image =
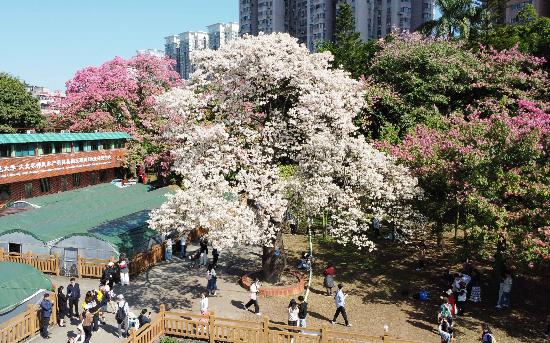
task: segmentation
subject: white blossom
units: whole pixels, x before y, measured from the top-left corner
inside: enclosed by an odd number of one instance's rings
[[[374,245],[367,237],[368,222],[373,215],[403,224],[413,213],[408,203],[420,194],[416,179],[410,176],[406,168],[396,164],[394,159],[377,150],[358,133],[353,121],[364,105],[365,88],[362,82],[354,80],[343,70],[329,70],[330,53],[312,54],[286,33],[238,39],[216,51],[197,51],[192,57],[197,70],[182,88],[173,90],[157,98],[160,108],[173,123],[167,138],[175,142],[173,152],[176,157],[173,169],[184,178],[182,190],[171,196],[161,208],[152,212],[150,224],[154,229],[165,232],[176,229],[185,233],[197,227],[204,227],[214,245],[222,248],[240,244],[258,244],[270,246],[281,229],[287,209],[304,211],[313,216],[328,210],[330,214],[330,232],[342,243],[373,249]],[[280,176],[280,166],[292,166],[294,173],[288,179]]]

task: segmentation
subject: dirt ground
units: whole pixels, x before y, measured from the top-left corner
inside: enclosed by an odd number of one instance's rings
[[[436,315],[441,302],[442,288],[438,286],[440,276],[446,267],[458,273],[461,261],[450,248],[445,249],[446,254],[428,254],[425,269],[415,272],[418,250],[415,246],[402,246],[383,239],[377,241],[377,250],[371,253],[348,249],[326,240],[315,239],[313,254],[315,258],[314,271],[309,300],[309,325],[324,325],[331,319],[335,310],[333,298],[324,295],[322,271],[327,262],[333,263],[337,272],[335,282],[344,284],[345,292],[351,293],[347,299],[346,309],[354,330],[374,335],[382,335],[384,325],[388,325],[390,336],[424,342],[440,342],[436,332]],[[465,315],[457,319],[455,327],[457,342],[480,342],[481,323],[489,323],[499,343],[528,342],[546,342],[543,335],[545,316],[550,313],[550,282],[548,273],[545,278],[533,271],[532,275],[516,275],[512,292],[511,310],[501,311],[495,309],[498,291],[486,262],[474,261],[476,268],[482,271],[482,302],[478,304],[468,302]],[[278,298],[261,298],[262,314],[268,315],[273,321],[287,322],[284,308],[290,299]],[[287,235],[285,241],[290,264],[295,264],[300,253],[307,250],[306,236],[300,235],[293,236]],[[415,300],[412,295],[426,289],[429,293],[429,301]],[[437,251],[434,243],[428,243],[428,251]],[[342,328],[343,322],[341,316],[337,327]]]

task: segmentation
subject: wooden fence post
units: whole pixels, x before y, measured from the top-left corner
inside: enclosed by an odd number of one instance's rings
[[[0,248],[0,261],[4,261],[4,249]]]
[[[55,256],[54,265],[54,270],[57,276],[61,275],[60,274],[60,257],[59,253],[56,252],[54,255]]]
[[[215,342],[214,327],[214,313],[210,313],[209,315],[208,322],[208,329],[209,339],[209,343],[213,343]]]
[[[81,259],[80,255],[77,255],[77,273],[79,280],[82,276],[82,266]]]
[[[384,333],[383,338],[383,342],[387,343],[390,342],[390,338],[388,334],[386,333]]]
[[[263,334],[263,343],[268,343],[269,341],[269,318],[268,316],[264,316],[262,324]]]
[[[33,304],[28,304],[27,309],[27,315],[29,319],[29,332],[30,336],[34,335],[34,334],[37,330],[36,326],[35,328],[36,319],[36,315]]]
[[[27,264],[32,265],[32,252],[30,251],[28,251],[27,256]]]
[[[136,339],[136,331],[138,331],[134,328],[133,327],[130,331],[130,338],[128,343],[134,343]]]
[[[328,328],[324,323],[320,330],[320,342],[323,343],[327,343],[328,341],[329,336],[328,333]]]
[[[161,320],[161,324],[162,334],[166,333],[165,332],[165,326],[166,308],[164,304],[160,304],[159,309],[159,315]]]

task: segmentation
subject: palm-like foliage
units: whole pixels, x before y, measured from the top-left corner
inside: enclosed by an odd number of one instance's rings
[[[437,37],[442,37],[453,38],[457,37],[462,38],[467,38],[470,34],[471,29],[480,18],[482,9],[475,6],[472,0],[436,0],[435,3],[439,8],[441,12],[441,17],[424,23],[420,29],[425,35],[434,35]]]

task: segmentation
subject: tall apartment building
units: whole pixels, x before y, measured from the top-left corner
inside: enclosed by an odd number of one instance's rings
[[[199,31],[191,32],[184,32],[177,35],[172,35],[165,37],[165,55],[172,59],[176,60],[176,70],[182,78],[187,79],[193,71],[193,67],[190,62],[190,56],[192,52],[198,50],[211,49],[215,50],[225,45],[230,41],[238,37],[239,31],[239,23],[217,23],[212,25],[208,26],[208,32]]]
[[[208,33],[209,49],[216,50],[225,45],[232,40],[236,39],[239,35],[239,23],[229,23],[225,24],[221,23],[216,23],[207,27]]]
[[[137,50],[136,53],[138,55],[148,55],[157,57],[162,58],[165,56],[165,52],[163,50],[157,49],[140,49],[142,50]]]
[[[208,40],[208,32],[197,31],[195,32],[186,32],[180,33],[179,37],[180,41],[180,52],[179,56],[180,66],[180,74],[183,79],[188,79],[190,74],[193,72],[193,68],[190,62],[190,55],[193,51],[198,50],[204,50],[209,48]]]
[[[165,38],[165,55],[169,58],[176,61],[176,71],[181,75],[180,71],[181,71],[179,55],[180,55],[180,39],[178,35],[171,35],[166,37]]]
[[[516,23],[518,19],[517,18],[518,13],[528,4],[533,5],[535,9],[539,16],[543,16],[550,17],[550,0],[509,0],[506,5],[506,10],[505,17],[506,23]]]
[[[268,33],[275,32],[286,32],[298,38],[300,42],[307,44],[309,50],[314,50],[318,42],[333,39],[337,10],[338,6],[345,2],[349,3],[352,7],[355,18],[356,30],[364,40],[381,38],[394,31],[414,31],[426,21],[433,19],[434,5],[434,0],[284,0],[239,0],[240,22],[241,27],[240,34],[249,34],[256,35],[260,32]]]

